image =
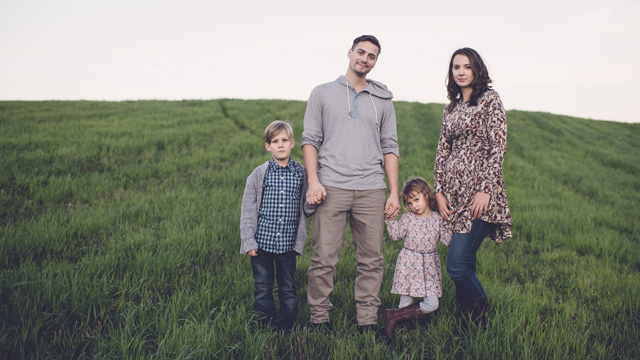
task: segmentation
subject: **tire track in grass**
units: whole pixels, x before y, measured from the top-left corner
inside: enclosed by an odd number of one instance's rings
[[[259,134],[255,132],[255,130],[248,126],[241,120],[234,116],[232,116],[229,112],[228,108],[224,101],[220,100],[219,102],[222,113],[224,117],[230,120],[242,131],[246,131],[252,134],[253,135],[259,135]]]

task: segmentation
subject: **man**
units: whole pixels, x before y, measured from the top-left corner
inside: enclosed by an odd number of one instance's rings
[[[395,111],[391,100],[393,95],[384,84],[367,79],[367,74],[375,67],[381,48],[378,40],[372,35],[364,35],[355,39],[347,55],[349,62],[346,74],[332,82],[320,85],[313,89],[307,105],[301,142],[309,184],[306,196],[309,204],[319,204],[315,214],[313,230],[313,241],[314,251],[308,277],[308,302],[312,327],[329,327],[329,312],[332,307],[329,297],[333,289],[333,275],[346,229],[348,218],[356,250],[357,272],[355,283],[355,298],[357,302],[358,331],[373,330],[377,321],[377,311],[381,302],[378,296],[383,275],[381,246],[384,227],[384,217],[396,218],[400,207],[398,189],[398,149]],[[390,195],[385,204],[385,172],[390,190]]]

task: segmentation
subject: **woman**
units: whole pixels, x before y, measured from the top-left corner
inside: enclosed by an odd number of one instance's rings
[[[455,283],[457,302],[464,314],[470,313],[473,319],[481,318],[483,325],[489,308],[485,292],[476,275],[476,253],[486,235],[499,242],[511,237],[511,215],[508,207],[502,171],[502,165],[506,149],[507,133],[506,115],[498,93],[490,88],[491,80],[484,62],[474,49],[463,48],[455,51],[451,58],[447,82],[448,98],[450,102],[444,111],[435,165],[435,190],[438,209],[446,224],[453,234],[447,261],[447,271]]]

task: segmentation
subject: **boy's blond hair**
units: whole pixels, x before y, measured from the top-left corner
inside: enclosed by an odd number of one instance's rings
[[[272,139],[284,130],[291,140],[293,137],[293,129],[289,123],[281,120],[276,120],[278,121],[274,121],[267,126],[264,132],[265,143],[270,144]]]

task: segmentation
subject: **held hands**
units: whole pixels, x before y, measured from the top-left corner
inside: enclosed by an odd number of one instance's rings
[[[435,194],[435,195],[439,213],[443,218],[444,220],[449,221],[451,214],[451,212],[449,208],[449,203],[442,193],[439,192]]]
[[[316,205],[320,203],[325,199],[327,194],[325,188],[318,182],[316,183],[310,183],[306,196],[307,203],[312,205]]]
[[[469,204],[471,212],[472,218],[478,218],[484,215],[486,211],[490,199],[490,195],[486,193],[482,192],[477,192],[474,196]]]
[[[257,249],[255,249],[248,251],[247,254],[253,257],[257,256]]]
[[[391,194],[387,200],[385,207],[385,219],[391,220],[397,218],[400,208],[399,198],[398,194]]]

